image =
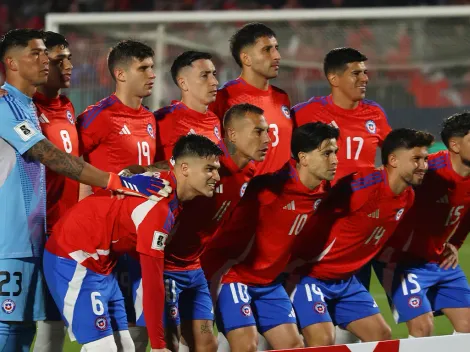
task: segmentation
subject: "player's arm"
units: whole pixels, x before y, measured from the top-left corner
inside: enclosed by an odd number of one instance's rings
[[[106,122],[107,120],[106,111],[103,111],[96,114],[94,111],[98,108],[95,107],[87,110],[78,116],[77,121],[77,130],[79,138],[79,148],[83,156],[84,155],[88,155],[101,143],[108,133],[108,130]]]
[[[165,295],[163,275],[164,259],[164,249],[168,235],[168,231],[164,229],[164,225],[167,221],[167,217],[173,217],[167,205],[148,200],[134,209],[132,213],[132,219],[144,219],[139,224],[137,220],[133,220],[136,226],[137,238],[137,244],[136,249],[139,254],[142,274],[143,298],[143,310],[144,314],[151,346],[152,349],[160,349],[165,348],[163,321]]]

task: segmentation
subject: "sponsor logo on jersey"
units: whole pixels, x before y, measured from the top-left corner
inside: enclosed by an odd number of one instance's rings
[[[16,307],[16,305],[14,301],[10,299],[7,299],[3,301],[2,305],[2,309],[6,314],[10,314],[13,313]]]
[[[118,133],[121,135],[130,135],[131,133],[128,127],[124,124],[124,125],[120,132]]]
[[[402,209],[399,209],[395,217],[397,221],[400,219],[404,211],[404,208],[400,208]]]
[[[448,204],[449,202],[448,195],[445,195],[438,200],[437,201],[436,203]]]
[[[248,304],[246,304],[242,306],[241,309],[242,314],[247,317],[250,316],[251,316],[252,312],[251,310],[251,306]]]
[[[290,110],[287,106],[283,105],[281,108],[282,113],[283,113],[286,118],[290,119]]]
[[[188,131],[187,135],[193,134],[196,134],[195,130],[191,128],[189,132]]]
[[[171,306],[169,310],[170,316],[173,319],[177,319],[178,315],[178,308],[175,306]]]
[[[376,125],[374,121],[372,120],[368,120],[365,125],[366,127],[366,129],[369,133],[374,134],[376,133]]]
[[[74,118],[72,114],[68,109],[66,112],[66,116],[68,120],[72,125],[75,124]]]
[[[411,308],[419,308],[421,305],[421,298],[416,296],[413,296],[409,298],[408,303]]]
[[[322,200],[321,199],[318,199],[314,202],[313,209],[316,211]]]
[[[17,133],[22,140],[26,142],[27,141],[31,139],[37,132],[32,127],[28,121],[23,121],[14,127],[15,132]]]
[[[240,193],[240,197],[243,197],[244,194],[248,185],[248,182],[246,182],[241,186]]]
[[[214,134],[218,140],[221,140],[220,132],[218,127],[216,126],[214,126]]]
[[[47,117],[46,117],[44,113],[41,113],[41,114],[38,118],[41,124],[42,123],[50,123],[50,122]]]
[[[107,329],[108,325],[108,321],[107,321],[106,317],[102,316],[98,317],[97,317],[95,321],[95,327],[99,330],[103,331]]]
[[[325,314],[327,310],[327,308],[325,304],[321,302],[317,302],[319,303],[315,303],[314,308],[315,311],[320,314]]]
[[[369,218],[373,218],[378,219],[379,217],[379,209],[378,209],[373,212],[369,214],[368,215]]]
[[[155,138],[154,130],[151,124],[149,123],[147,126],[147,131],[149,135],[153,138]]]
[[[292,201],[288,203],[288,204],[283,207],[283,209],[288,210],[293,210],[297,209],[295,207],[295,203],[293,199]]]
[[[288,316],[288,317],[295,318],[296,318],[295,312],[293,308],[292,309],[289,315]]]

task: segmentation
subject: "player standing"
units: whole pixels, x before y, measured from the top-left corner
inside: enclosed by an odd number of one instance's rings
[[[126,197],[123,201],[100,192],[81,201],[57,223],[47,244],[44,259],[45,276],[50,290],[68,328],[70,338],[84,344],[83,351],[92,352],[117,351],[116,340],[119,339],[124,352],[136,351],[129,333],[123,298],[115,276],[112,272],[119,256],[125,253],[134,256],[140,263],[143,279],[138,293],[143,297],[139,310],[145,313],[152,351],[162,351],[165,347],[162,320],[164,309],[163,262],[165,244],[175,222],[175,218],[180,209],[180,204],[199,196],[212,197],[218,180],[219,157],[223,152],[212,142],[203,136],[189,135],[181,138],[175,145],[173,152],[175,163],[173,171],[159,173],[159,177],[169,180],[176,191],[169,197],[155,201],[134,197]]]
[[[0,99],[0,110],[2,125],[0,129],[0,154],[3,156],[0,163],[4,176],[0,191],[0,198],[5,206],[1,213],[2,217],[3,230],[0,234],[0,271],[5,278],[3,289],[9,297],[3,301],[0,313],[0,345],[5,347],[5,351],[29,351],[35,332],[34,322],[45,318],[43,295],[44,288],[40,263],[45,235],[46,199],[45,170],[43,164],[57,173],[89,185],[115,190],[122,190],[135,193],[138,189],[149,194],[152,187],[156,194],[163,186],[161,181],[142,176],[138,176],[131,179],[97,169],[76,157],[60,150],[47,140],[41,132],[37,115],[32,99],[37,87],[46,83],[49,71],[49,61],[46,48],[43,41],[44,35],[42,31],[26,29],[18,29],[7,32],[0,40],[0,58],[6,69],[6,83],[1,87],[9,93]],[[129,181],[133,190],[122,185]]]
[[[400,224],[374,265],[379,278],[392,303],[392,309],[396,314],[397,323],[406,322],[411,337],[420,337],[431,336],[433,331],[433,312],[444,313],[449,319],[457,333],[470,333],[470,290],[465,274],[457,263],[445,259],[461,246],[470,229],[464,218],[469,215],[470,199],[470,148],[468,142],[470,138],[470,113],[454,114],[445,120],[441,132],[441,138],[448,149],[429,155],[429,170],[422,185],[416,189],[416,198],[413,207]]]
[[[294,130],[292,138],[292,151],[294,156],[283,168],[273,175],[260,176],[251,182],[237,210],[237,217],[232,217],[228,225],[238,229],[231,231],[240,239],[255,236],[252,240],[243,241],[246,245],[251,246],[245,258],[230,268],[222,278],[222,287],[213,287],[218,293],[216,309],[218,330],[228,338],[232,350],[255,350],[257,346],[258,328],[274,349],[288,349],[304,346],[298,331],[294,310],[288,295],[282,285],[282,275],[289,260],[295,239],[303,235],[302,228],[316,210],[329,189],[329,183],[334,177],[338,161],[336,157],[338,132],[337,128],[321,123],[308,123]],[[212,255],[230,257],[232,248],[217,249]],[[212,280],[211,285],[218,286],[218,282]]]
[[[230,106],[241,103],[250,103],[263,109],[270,128],[271,147],[264,162],[257,167],[257,175],[279,170],[290,158],[290,144],[293,124],[290,115],[290,102],[286,92],[270,84],[269,80],[277,77],[281,58],[275,33],[268,27],[260,23],[250,23],[238,30],[230,40],[231,53],[235,61],[242,69],[240,77],[227,83],[218,91],[215,103],[211,104],[210,108],[221,120]]]
[[[174,61],[171,68],[172,79],[181,91],[181,101],[172,101],[171,105],[162,108],[154,113],[157,124],[157,131],[158,139],[157,146],[156,161],[171,159],[172,146],[180,136],[192,133],[206,136],[217,144],[221,139],[221,126],[218,117],[208,109],[209,104],[215,101],[217,92],[216,69],[212,61],[212,56],[208,53],[192,51],[186,51],[177,57]]]
[[[199,260],[208,243],[230,215],[242,197],[249,181],[254,175],[256,168],[252,161],[264,161],[269,147],[268,125],[263,115],[263,110],[251,104],[238,104],[231,107],[224,115],[224,141],[218,142],[225,154],[220,158],[221,167],[219,171],[220,177],[213,199],[199,198],[189,202],[178,218],[178,224],[171,241],[166,248],[165,259],[166,311],[166,328],[172,338],[171,349],[176,352],[178,348],[176,341],[183,336],[191,351],[217,351],[217,343],[213,334],[213,306],[207,282]]]
[[[391,331],[379,311],[378,307],[369,293],[354,275],[358,270],[372,259],[381,249],[407,211],[413,204],[414,192],[411,186],[421,184],[427,169],[427,149],[434,140],[433,136],[425,132],[406,129],[398,129],[389,133],[382,146],[383,170],[362,171],[343,178],[332,189],[327,199],[322,202],[316,215],[304,229],[313,236],[304,236],[299,242],[295,257],[308,258],[314,263],[307,265],[299,271],[303,276],[291,296],[303,336],[308,346],[334,345],[334,324],[348,330],[363,341],[377,341],[391,338]],[[326,239],[323,251],[316,258],[312,252],[311,242],[321,243]]]
[[[130,40],[126,40],[118,43],[112,48],[108,57],[108,69],[115,82],[115,93],[86,109],[78,118],[78,124],[81,149],[85,159],[97,167],[114,172],[118,172],[129,165],[138,164],[146,167],[155,161],[156,149],[156,125],[154,115],[142,103],[143,98],[151,94],[155,78],[153,57],[155,52],[148,46],[140,42]],[[126,309],[130,324],[135,322],[135,310],[132,297],[138,287],[133,287],[132,268],[139,270],[139,265],[130,256],[122,256],[119,261],[117,271],[120,278],[119,283],[126,299]],[[145,329],[131,326],[130,331],[135,343],[137,351],[145,351],[148,341]]]
[[[339,164],[334,183],[344,176],[363,168],[374,168],[377,148],[381,146],[386,136],[391,130],[385,113],[381,106],[375,102],[365,99],[366,90],[369,79],[366,65],[367,57],[353,48],[336,48],[327,53],[324,59],[324,73],[332,90],[330,96],[312,97],[306,102],[295,105],[290,111],[295,125],[300,126],[308,122],[318,121],[330,124],[340,129],[341,133],[338,141],[339,151],[338,156]],[[337,343],[348,343],[357,342],[356,338],[347,332],[337,328]],[[371,273],[371,267],[368,265],[358,273],[358,277],[365,286],[369,288]]]

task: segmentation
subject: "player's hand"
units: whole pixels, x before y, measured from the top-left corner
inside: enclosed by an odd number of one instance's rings
[[[131,165],[120,171],[118,175],[121,176],[130,177],[137,174],[141,174],[146,172],[149,171],[149,170],[144,167],[140,165]]]
[[[445,259],[441,262],[440,267],[444,269],[444,270],[448,270],[450,268],[455,269],[459,263],[458,252],[457,248],[453,245],[449,243],[445,243],[444,246],[445,248],[442,255]]]
[[[107,189],[128,195],[138,196],[156,200],[159,197],[168,197],[172,190],[172,189],[167,180],[162,180],[152,173],[147,173],[135,175],[128,177],[115,175],[117,174],[110,173]]]
[[[0,97],[2,97],[8,94],[8,91],[1,88],[0,89]]]

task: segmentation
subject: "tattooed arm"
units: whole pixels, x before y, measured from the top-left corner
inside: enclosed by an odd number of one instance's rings
[[[78,181],[85,184],[105,188],[107,187],[110,174],[96,168],[79,158],[64,152],[55,147],[49,140],[43,139],[37,143],[26,152],[26,156],[30,159],[35,160],[40,162],[53,171],[57,173]]]

